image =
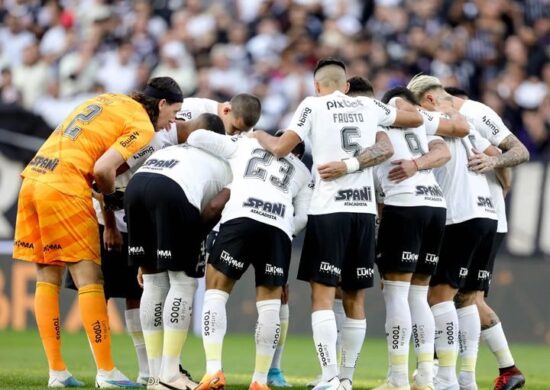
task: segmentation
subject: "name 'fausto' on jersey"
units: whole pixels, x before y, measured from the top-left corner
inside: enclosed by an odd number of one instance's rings
[[[297,133],[302,140],[310,139],[314,168],[319,165],[340,159],[344,159],[356,156],[362,149],[371,146],[375,143],[378,126],[389,126],[394,123],[396,115],[395,109],[377,100],[364,97],[351,97],[337,91],[328,95],[316,97],[309,97],[303,100],[294,114],[288,129]],[[352,174],[346,175],[332,181],[322,181],[319,176],[315,174],[315,187],[314,192],[308,213],[314,215],[342,212],[355,212],[376,214],[372,167]]]

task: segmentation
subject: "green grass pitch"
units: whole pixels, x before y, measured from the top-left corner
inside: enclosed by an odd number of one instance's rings
[[[17,332],[3,331],[0,335],[0,389],[39,389],[46,388],[47,380],[47,366],[45,357],[36,331]],[[253,335],[235,335],[231,334],[226,337],[224,349],[224,369],[228,382],[228,389],[247,389],[253,369],[254,359],[254,346]],[[307,336],[290,335],[287,340],[283,361],[283,369],[289,381],[294,385],[293,389],[305,389],[305,383],[319,374],[319,370],[311,338]],[[548,346],[516,344],[511,346],[515,358],[527,378],[526,390],[550,390],[550,350]],[[354,388],[370,389],[381,383],[386,371],[386,353],[384,340],[367,338],[362,351],[354,382]],[[63,353],[70,370],[78,379],[83,380],[91,389],[94,383],[95,368],[84,333],[62,335]],[[133,380],[137,374],[137,364],[130,338],[125,335],[113,335],[112,341],[115,360],[118,367]],[[184,347],[183,364],[194,376],[196,380],[201,378],[204,368],[204,357],[201,340],[196,337],[190,337]],[[492,383],[497,371],[494,359],[486,347],[482,345],[478,362],[477,378],[480,390],[492,389]]]

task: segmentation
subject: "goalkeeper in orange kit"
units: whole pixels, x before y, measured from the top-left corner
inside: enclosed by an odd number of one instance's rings
[[[85,328],[97,367],[96,387],[105,388],[135,387],[136,385],[115,368],[111,354],[110,333],[100,267],[100,247],[96,215],[92,206],[91,185],[94,180],[103,195],[105,206],[110,209],[122,208],[122,200],[115,193],[114,182],[117,168],[149,142],[155,131],[169,126],[180,109],[183,98],[180,88],[173,79],[165,77],[151,79],[144,90],[128,96],[119,94],[102,94],[88,100],[76,108],[56,129],[46,141],[22,173],[23,181],[19,196],[13,258],[34,262],[37,268],[35,303],[36,320],[49,365],[49,387],[79,387],[84,385],[70,374],[61,355],[59,293],[64,267],[67,266],[77,286],[82,321]]]

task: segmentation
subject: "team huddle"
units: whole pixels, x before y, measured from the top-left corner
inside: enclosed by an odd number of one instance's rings
[[[315,96],[302,100],[286,129],[274,135],[254,128],[261,114],[261,102],[253,95],[241,94],[224,103],[198,98],[184,98],[178,85],[168,77],[153,78],[144,89],[129,96],[105,93],[85,102],[57,127],[22,174],[13,258],[35,262],[38,270],[35,299],[36,319],[49,365],[49,387],[83,387],[67,369],[61,354],[59,327],[59,293],[65,265],[69,271],[68,286],[77,289],[82,319],[97,367],[96,388],[146,387],[150,389],[222,390],[226,385],[221,353],[227,328],[226,302],[235,284],[252,264],[256,283],[256,359],[250,390],[269,390],[269,386],[290,386],[279,367],[289,322],[288,285],[292,239],[306,229],[297,278],[310,284],[312,300],[311,331],[322,375],[308,385],[317,390],[352,390],[353,375],[366,334],[365,291],[374,285],[375,263],[382,280],[389,368],[386,380],[376,390],[477,390],[475,370],[480,338],[486,341],[500,368],[494,390],[520,389],[526,381],[512,358],[499,318],[485,301],[496,255],[507,229],[504,198],[511,183],[510,168],[529,159],[528,152],[491,108],[469,99],[458,89],[446,89],[435,76],[417,75],[405,86],[391,89],[378,101],[368,80],[358,77],[347,78],[345,65],[337,59],[323,59],[314,68]],[[138,356],[139,375],[135,383],[115,368],[111,353],[106,298],[126,297],[126,322]],[[206,358],[206,372],[198,384],[180,364],[189,327],[198,279],[204,276],[206,289],[202,302],[202,339]],[[409,344],[413,342],[416,372],[409,380]],[[308,144],[314,162],[311,170],[301,161]]]

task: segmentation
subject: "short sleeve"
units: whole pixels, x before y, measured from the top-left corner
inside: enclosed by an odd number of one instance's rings
[[[491,147],[491,142],[481,135],[478,131],[474,130],[471,130],[469,135],[467,136],[470,140],[475,149],[481,152],[485,151],[490,145]]]
[[[133,155],[139,151],[149,143],[155,134],[153,126],[147,114],[146,113],[140,114],[135,116],[130,120],[126,122],[124,131],[122,133],[116,140],[111,147],[118,151],[122,156],[124,160],[128,160]]]
[[[372,106],[374,110],[377,121],[378,126],[390,126],[394,124],[396,118],[397,112],[395,108],[383,103],[376,99],[370,99],[374,103]]]
[[[217,134],[211,131],[200,129],[192,132],[187,139],[187,144],[201,149],[223,159],[230,159],[238,149],[237,141],[238,139],[233,137],[229,137],[225,135]]]
[[[499,146],[505,138],[512,134],[510,130],[506,126],[498,114],[489,107],[483,104],[479,103],[480,110],[476,115],[472,117],[476,130],[494,146]]]
[[[436,134],[440,123],[440,114],[435,112],[429,112],[423,109],[418,109],[423,118],[427,136],[432,136]]]
[[[311,131],[312,126],[313,102],[312,98],[308,97],[301,102],[294,114],[288,127],[288,129],[293,131],[297,133],[300,138],[304,141],[308,138]]]

